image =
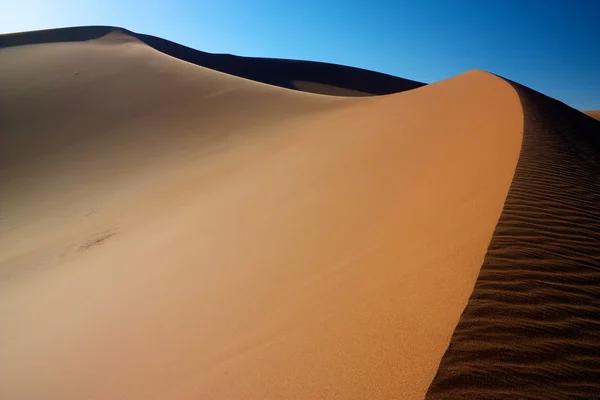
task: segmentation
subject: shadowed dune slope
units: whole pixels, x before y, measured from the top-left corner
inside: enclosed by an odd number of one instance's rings
[[[11,47],[0,50],[0,122],[0,195],[2,199],[0,245],[0,399],[226,399],[235,398],[422,399],[470,294],[506,198],[521,146],[523,120],[518,95],[507,82],[484,72],[474,71],[408,92],[381,97],[343,98],[303,93],[241,79],[169,57],[128,36],[114,32],[97,40]]]
[[[355,90],[343,88],[335,86],[320,83],[305,81],[293,81],[292,83],[296,89],[305,92],[321,94],[353,97],[368,96],[369,93],[360,92]]]
[[[60,222],[67,229],[64,219],[85,209],[101,208],[113,201],[116,185],[135,195],[136,186],[146,185],[176,165],[209,156],[223,149],[236,146],[249,151],[276,125],[319,114],[347,103],[349,99],[313,95],[261,84],[192,65],[167,56],[126,35],[113,33],[91,41],[5,48],[0,50],[2,95],[0,99],[0,119],[3,125],[0,140],[0,173],[5,217],[2,221],[2,231],[15,229],[47,231],[51,237],[61,233],[49,228]],[[20,251],[27,243],[20,239],[10,247],[10,253]],[[4,236],[3,241],[11,242],[11,236]]]
[[[584,113],[593,118],[600,120],[600,110],[594,110],[590,111],[585,111]]]
[[[502,213],[472,295],[457,327],[428,393],[427,399],[583,399],[596,398],[600,392],[600,175],[600,123],[561,103],[514,83],[522,101],[525,117],[523,145],[513,181]]]
[[[213,54],[196,50],[167,40],[149,35],[135,33],[124,29],[104,26],[86,26],[0,35],[0,48],[42,43],[84,41],[100,38],[114,31],[129,35],[166,54],[194,64],[229,74],[277,86],[322,94],[346,96],[359,96],[389,94],[417,88],[425,84],[381,73],[350,67],[318,62],[278,59],[244,57],[225,54]],[[307,84],[296,85],[293,81],[308,82]]]

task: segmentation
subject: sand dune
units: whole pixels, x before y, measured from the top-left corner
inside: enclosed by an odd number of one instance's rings
[[[0,49],[1,190],[0,283],[0,399],[149,399],[246,398],[423,399],[470,295],[507,196],[521,147],[523,116],[518,95],[508,82],[478,70],[407,92],[381,97],[346,98],[302,93],[231,76],[171,57],[120,31],[88,41],[55,40],[55,32],[41,44]],[[4,43],[22,40],[3,36]]]
[[[584,113],[598,120],[600,120],[600,110],[595,110],[591,111],[585,111]]]
[[[135,39],[117,33],[92,42],[55,44],[6,48],[0,52],[3,95],[0,101],[0,116],[5,127],[0,141],[0,177],[3,182],[3,197],[8,214],[3,221],[3,230],[20,229],[47,229],[49,237],[56,237],[55,224],[74,213],[88,213],[114,202],[114,185],[119,182],[125,192],[135,195],[139,185],[153,185],[156,178],[181,165],[182,159],[193,160],[224,148],[236,146],[250,151],[274,125],[328,109],[342,103],[344,99],[306,95],[236,78],[179,61],[156,52]],[[20,251],[25,242],[20,239],[9,246],[12,251]],[[12,243],[13,235],[2,239]],[[234,110],[235,118],[229,116],[229,110]],[[26,202],[22,199],[37,199]]]
[[[514,84],[523,104],[525,123],[523,144],[515,174],[505,205],[472,295],[453,336],[427,397],[433,399],[581,399],[596,398],[600,391],[600,269],[600,123],[565,105],[520,85]]]
[[[330,398],[335,399],[539,399],[594,398],[599,391],[600,250],[600,122],[530,89],[479,70],[427,86],[382,74],[329,64],[218,55],[200,52],[159,38],[110,27],[85,27],[0,35],[0,399],[230,399]]]
[[[33,44],[82,41],[97,39],[112,33],[134,37],[159,51],[179,59],[225,73],[281,87],[331,95],[356,96],[390,94],[421,87],[422,83],[362,69],[325,63],[294,60],[243,57],[226,54],[213,54],[196,50],[167,40],[149,35],[136,33],[120,28],[104,26],[79,27],[27,32],[5,35],[0,35],[0,48]],[[307,83],[298,85],[294,81]]]

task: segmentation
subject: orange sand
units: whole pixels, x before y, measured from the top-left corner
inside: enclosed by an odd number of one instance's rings
[[[600,120],[600,110],[595,110],[591,111],[585,111],[584,113],[598,120]]]
[[[423,398],[472,290],[511,183],[522,140],[523,116],[518,96],[508,82],[477,70],[412,91],[379,97],[347,98],[310,94],[274,87],[213,71],[172,58],[120,33],[86,42],[20,46],[0,49],[0,118],[3,122],[0,146],[0,225],[0,399],[275,399],[298,398],[357,399]]]

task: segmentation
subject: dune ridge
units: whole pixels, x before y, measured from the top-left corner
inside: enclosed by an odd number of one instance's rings
[[[508,83],[483,71],[471,71],[448,80],[390,96],[351,98],[316,95],[267,85],[215,71],[168,56],[123,33],[113,32],[95,40],[9,47],[0,50],[0,113],[5,127],[0,136],[0,196],[4,202],[0,248],[0,321],[0,397],[24,399],[253,398],[422,399],[469,297],[509,189],[521,147],[523,119],[518,96]]]
[[[563,104],[516,83],[512,83],[520,96],[525,116],[524,137],[518,163],[508,196],[474,289],[427,395],[426,399],[594,399],[600,391],[600,234],[600,123]]]
[[[321,94],[347,96],[360,96],[390,94],[421,87],[423,83],[363,69],[320,62],[268,58],[246,57],[224,54],[215,54],[199,51],[159,37],[137,33],[121,28],[106,26],[84,26],[0,35],[0,48],[48,43],[74,42],[92,40],[114,33],[120,34],[136,38],[151,47],[175,58],[218,71],[255,81],[282,87]],[[294,81],[309,82],[305,85],[296,85]]]

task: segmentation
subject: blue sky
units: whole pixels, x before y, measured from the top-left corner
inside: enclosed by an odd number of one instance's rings
[[[8,32],[80,25],[113,25],[165,38],[205,51],[257,56],[317,60],[366,68],[428,83],[444,79],[474,68],[483,69],[522,83],[580,109],[600,109],[600,0],[442,0],[402,1],[306,0],[302,1],[268,0],[179,0],[168,1],[66,0],[0,0],[0,32]]]

